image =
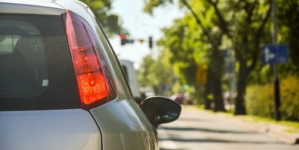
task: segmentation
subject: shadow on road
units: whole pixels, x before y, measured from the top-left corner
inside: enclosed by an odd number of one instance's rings
[[[240,141],[234,140],[236,141],[230,140],[215,139],[209,138],[203,139],[199,139],[183,138],[185,139],[181,138],[175,138],[171,137],[169,138],[159,138],[159,141],[170,140],[176,142],[186,142],[190,143],[194,142],[198,143],[196,142],[209,143],[226,143],[243,144],[281,144],[281,142],[275,142],[259,141]]]
[[[281,142],[277,141],[271,142],[273,141],[263,141],[247,140],[249,141],[243,140],[238,140],[240,139],[234,140],[229,140],[213,138],[203,138],[205,139],[197,138],[199,139],[194,138],[190,138],[182,137],[182,135],[178,133],[179,134],[168,134],[168,138],[164,138],[162,133],[161,135],[160,133],[159,140],[160,141],[164,141],[170,140],[176,142],[185,142],[192,143],[190,142],[214,143],[226,143],[245,144],[281,144]],[[255,132],[241,131],[221,130],[214,129],[194,128],[186,127],[188,128],[170,127],[161,127],[161,129],[166,130],[172,130],[176,132],[193,131],[199,131],[199,134],[201,134],[200,132],[218,133],[231,134],[259,134]]]
[[[216,122],[213,120],[204,119],[194,118],[180,118],[180,121],[190,121],[194,122],[192,121],[197,122],[199,121],[204,122]]]
[[[158,150],[189,150],[187,149],[167,149],[161,148]]]
[[[259,134],[255,132],[242,131],[239,131],[225,130],[210,129],[204,128],[198,128],[182,127],[183,128],[175,127],[176,128],[170,127],[160,127],[164,130],[168,130],[181,131],[193,131],[208,132],[222,133],[226,134],[224,133],[231,134]]]

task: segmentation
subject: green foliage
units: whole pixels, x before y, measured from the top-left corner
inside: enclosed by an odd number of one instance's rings
[[[273,113],[272,98],[273,100],[273,89],[271,84],[266,86],[265,84],[271,82],[273,72],[271,67],[261,63],[261,48],[263,44],[272,43],[272,26],[270,10],[270,0],[264,0],[203,0],[199,1],[193,0],[178,0],[182,3],[187,2],[192,8],[194,12],[193,15],[189,7],[184,7],[189,9],[184,17],[174,21],[171,27],[163,29],[165,36],[159,40],[158,45],[161,46],[163,51],[168,51],[169,55],[164,59],[168,59],[174,69],[174,73],[181,78],[184,83],[196,87],[194,75],[197,66],[209,66],[213,72],[218,77],[223,75],[223,57],[219,51],[222,49],[230,49],[234,50],[237,62],[236,72],[239,73],[239,94],[236,100],[239,105],[235,107],[240,109],[239,114],[245,114],[243,102],[247,84],[252,85],[257,85],[248,88],[247,97],[250,100],[247,101],[249,113],[263,116],[272,117]],[[286,1],[282,0],[276,0],[277,8],[278,38],[278,43],[285,43],[289,44],[289,52],[290,56],[289,63],[279,67],[281,77],[286,77],[291,74],[299,76],[299,61],[297,61],[299,54],[298,48],[299,46],[299,21],[299,1],[293,0]],[[159,6],[173,3],[173,0],[146,0],[144,10],[152,14],[152,9]],[[285,118],[290,119],[296,118],[296,109],[287,110],[282,107]],[[287,100],[286,105],[293,98],[295,94],[291,92],[282,93],[282,99]],[[194,14],[198,17],[196,21]],[[260,91],[266,91],[261,94]],[[266,100],[271,99],[271,101]]]
[[[145,87],[151,85],[151,86],[155,84],[149,77],[150,75],[150,69],[149,69],[152,63],[153,65],[154,61],[151,56],[152,55],[148,55],[144,57],[139,69],[138,70],[138,75],[139,83],[141,87]]]
[[[298,94],[299,88],[299,78],[294,76],[288,76],[288,77],[281,81],[281,104],[282,102],[281,108],[282,114],[284,118],[290,120],[294,120],[299,121],[299,92]]]
[[[139,69],[138,70],[138,78],[140,86],[141,87],[152,87],[157,95],[162,95],[166,96],[169,91],[165,88],[161,89],[159,85],[167,85],[172,84],[174,77],[172,69],[167,63],[163,57],[165,57],[166,53],[160,55],[157,59],[153,59],[151,55],[148,55],[144,57]]]
[[[153,10],[154,8],[159,6],[161,5],[165,5],[171,3],[173,3],[173,0],[144,0],[145,4],[144,9],[143,7],[143,11],[148,13],[152,15],[153,14]]]
[[[167,59],[167,58],[174,69],[177,76],[183,79],[185,84],[186,83],[189,85],[194,85],[195,81],[195,76],[197,67],[197,63],[195,61],[195,52],[193,43],[197,43],[198,42],[188,38],[186,38],[191,36],[190,32],[189,27],[186,23],[187,20],[183,19],[177,19],[176,21],[175,19],[173,26],[170,28],[166,28],[162,31],[166,34],[163,38],[158,41],[158,45],[164,47],[163,51],[165,51],[169,52],[169,53],[168,57],[163,57]]]
[[[270,85],[259,85],[251,86],[247,89],[246,100],[247,113],[250,115],[255,115],[260,116],[272,118],[274,110],[273,103],[273,89],[272,85],[268,84]]]
[[[108,37],[110,37],[115,34],[126,33],[128,32],[124,29],[122,27],[120,23],[121,23],[118,15],[111,13],[111,11],[112,7],[111,7],[113,0],[100,0],[102,1],[94,0],[80,0],[83,2],[88,5],[88,6],[95,15],[95,16],[99,21],[103,29]]]
[[[175,93],[183,93],[185,91],[181,83],[179,82],[174,82],[174,84],[172,88],[172,92]]]
[[[246,104],[248,112],[251,115],[263,116],[264,117],[272,118],[274,113],[274,102],[273,91],[274,91],[273,87],[273,83],[268,83],[270,84],[262,85],[258,85],[250,86],[247,91],[246,100],[247,98]],[[299,92],[298,94],[299,86],[299,78],[294,76],[288,76],[281,80],[280,84],[281,102],[281,106],[280,110],[283,118],[287,120],[299,121]]]
[[[187,13],[184,18],[176,19],[171,27],[162,29],[165,35],[165,36],[160,39],[157,44],[163,48],[162,51],[168,51],[169,53],[168,57],[163,57],[171,63],[175,74],[183,81],[181,82],[188,84],[195,92],[189,94],[194,94],[194,99],[198,99],[202,98],[204,94],[198,94],[200,90],[200,86],[196,86],[196,73],[198,66],[203,66],[207,67],[210,62],[214,66],[213,70],[218,73],[219,73],[218,78],[222,72],[223,60],[221,53],[217,48],[217,54],[212,56],[210,50],[213,43],[209,43],[206,37],[207,36],[203,34],[203,30],[194,17],[191,13]],[[194,10],[198,16],[202,20],[202,24],[213,36],[213,40],[218,42],[221,38],[218,27],[214,25],[214,21],[217,20],[214,10],[208,3],[201,1],[190,1],[190,4]],[[148,6],[152,6],[151,9],[159,5],[152,5],[153,3],[161,5],[172,1],[158,1],[152,0],[147,2],[145,8]]]
[[[299,5],[299,1],[291,1],[277,0],[277,19],[279,30],[278,39],[279,43],[284,43],[288,44],[289,48],[289,55],[290,59],[288,64],[284,65],[280,68],[280,72],[286,73],[297,74],[298,76],[299,70],[299,63],[298,59],[299,53],[298,49],[299,45],[299,29],[298,31],[299,25],[299,21],[298,23],[299,17],[299,8],[298,10]]]
[[[288,44],[289,50],[289,63],[279,66],[279,72],[282,77],[289,76],[287,75],[293,74],[299,76],[299,60],[298,62],[299,51],[297,50],[299,46],[299,21],[298,23],[299,17],[299,1],[292,1],[276,0],[277,8],[277,13],[278,35],[278,43],[283,43]],[[273,77],[273,72],[272,68],[268,65],[264,65],[259,61],[257,65],[253,71],[250,75],[248,80],[250,84],[264,84],[269,82]],[[272,22],[269,22],[267,26],[267,32],[263,35],[268,35],[263,43],[271,43],[272,34],[271,34]],[[261,52],[259,58],[261,57]]]

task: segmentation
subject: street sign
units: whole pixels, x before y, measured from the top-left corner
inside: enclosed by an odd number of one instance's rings
[[[265,64],[270,64],[287,63],[288,61],[288,45],[286,44],[281,44],[277,45],[271,44],[267,44],[262,47],[262,62]]]
[[[207,72],[206,68],[205,68],[202,66],[198,66],[196,73],[196,83],[198,84],[205,85],[206,84],[207,76]]]

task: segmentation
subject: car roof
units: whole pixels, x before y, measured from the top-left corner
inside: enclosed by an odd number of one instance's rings
[[[15,14],[28,14],[49,15],[60,15],[69,10],[74,12],[89,22],[92,22],[93,18],[95,18],[94,15],[88,7],[87,5],[78,0],[0,0],[0,13]]]
[[[65,12],[65,8],[64,8],[61,6],[56,4],[49,0],[45,1],[29,0],[21,1],[23,0],[0,0],[0,13],[19,14],[38,14],[53,15],[57,15],[62,13]]]
[[[25,5],[40,6],[51,7],[55,8],[55,7],[57,8],[61,8],[61,6],[59,7],[59,5],[55,4],[56,3],[52,0],[0,0],[1,3],[8,3],[16,5]]]
[[[36,2],[44,2],[51,3],[55,1],[56,0],[0,0],[2,2],[8,2],[21,3]]]

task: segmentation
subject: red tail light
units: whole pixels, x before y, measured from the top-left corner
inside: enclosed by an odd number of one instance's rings
[[[109,101],[109,94],[111,90],[110,84],[107,79],[107,75],[104,71],[103,66],[100,62],[100,58],[97,52],[100,48],[99,44],[92,29],[86,22],[86,21],[79,16],[74,13],[67,11],[63,16],[64,22],[65,22],[67,38],[68,40],[72,58],[75,73],[77,81],[78,89],[80,95],[81,107],[88,109],[94,106],[99,106],[93,104],[98,103],[102,104]]]

